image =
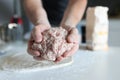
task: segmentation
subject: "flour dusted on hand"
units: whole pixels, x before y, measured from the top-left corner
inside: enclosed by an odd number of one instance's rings
[[[69,50],[73,47],[73,43],[68,43],[66,40],[66,38],[68,34],[68,32],[64,29],[60,27],[61,28],[52,28],[48,30],[47,29],[44,33],[43,31],[43,35],[41,43],[37,44],[39,43],[34,43],[32,47],[35,49],[38,49],[41,54],[40,53],[40,57],[46,60],[52,60],[52,61],[56,60],[56,58],[60,56],[65,52]]]

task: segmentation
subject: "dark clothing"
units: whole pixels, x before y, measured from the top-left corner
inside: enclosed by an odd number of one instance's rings
[[[69,0],[42,0],[43,4],[43,6],[45,9],[47,13],[47,15],[49,20],[52,25],[59,25],[61,21],[65,10],[67,6]]]

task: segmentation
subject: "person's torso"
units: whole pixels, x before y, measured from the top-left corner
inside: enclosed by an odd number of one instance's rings
[[[56,25],[58,25],[61,21],[65,10],[67,6],[69,0],[42,0],[43,4],[43,6],[45,9],[47,13],[48,17],[49,20],[51,24]]]

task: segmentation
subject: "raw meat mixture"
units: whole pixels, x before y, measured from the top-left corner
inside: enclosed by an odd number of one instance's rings
[[[43,34],[43,38],[41,42],[42,43],[37,44],[39,43],[34,43],[32,47],[35,49],[38,49],[39,50],[41,54],[40,53],[40,57],[46,60],[51,60],[52,61],[56,60],[56,58],[63,54],[65,52],[71,49],[74,45],[73,43],[68,43],[66,40],[66,38],[68,34],[68,32],[64,29],[60,27],[61,28],[52,28],[48,30],[47,30],[41,34]]]

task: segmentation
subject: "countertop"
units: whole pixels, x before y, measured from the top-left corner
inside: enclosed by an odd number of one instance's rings
[[[120,47],[110,47],[108,51],[91,51],[79,49],[73,57],[74,62],[73,63],[73,64],[68,66],[54,69],[40,71],[32,72],[23,73],[15,72],[4,71],[0,71],[0,80],[57,80],[55,79],[60,80],[120,80],[120,75],[119,77],[120,71]],[[22,43],[20,46],[22,47]]]
[[[27,73],[12,72],[6,71],[0,71],[0,80],[120,80],[120,36],[119,38],[120,30],[120,26],[119,28],[120,23],[120,19],[116,20],[112,20],[111,18],[110,22],[109,35],[109,47],[110,45],[109,51],[93,51],[83,50],[79,49],[73,57],[74,62],[73,63],[72,65],[64,67],[53,69],[43,71],[39,71]],[[85,23],[84,19],[81,23],[81,24],[85,24]],[[22,44],[18,46],[20,46],[24,48],[23,45],[24,44]],[[17,47],[13,45],[15,48],[16,49]]]

